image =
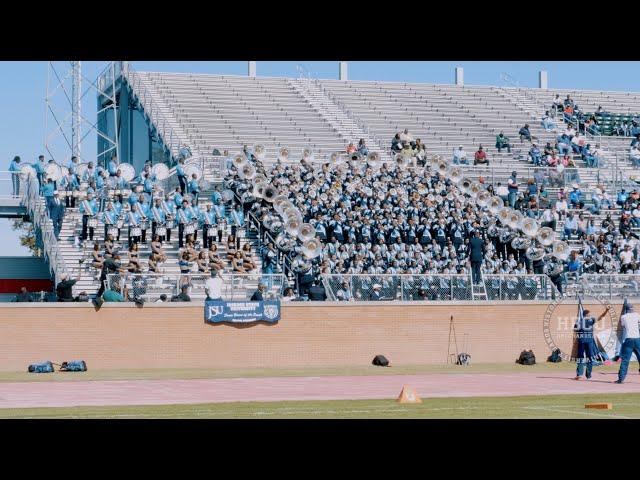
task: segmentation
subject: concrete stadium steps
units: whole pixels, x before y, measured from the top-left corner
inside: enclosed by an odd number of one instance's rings
[[[250,144],[260,143],[265,146],[268,154],[275,157],[281,147],[289,147],[293,156],[301,155],[303,148],[311,147],[317,155],[328,155],[334,151],[342,151],[347,146],[343,137],[316,111],[312,108],[284,78],[257,78],[226,76],[146,73],[152,80],[157,93],[180,120],[199,150],[209,153],[215,148],[236,152],[243,143]]]

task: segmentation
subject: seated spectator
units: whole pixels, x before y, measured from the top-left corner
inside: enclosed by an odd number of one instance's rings
[[[460,145],[457,150],[454,150],[453,157],[453,163],[456,164],[463,164],[467,165],[469,164],[466,151],[464,149],[462,145]]]
[[[563,103],[563,106],[574,106],[574,102],[573,99],[570,98],[570,95],[567,95],[567,96]]]
[[[554,149],[550,142],[546,142],[548,143],[545,145],[543,153],[545,157],[546,156],[550,155],[553,153]]]
[[[283,293],[283,295],[281,299],[282,302],[286,302],[291,301],[295,299],[295,294],[293,288],[289,287],[286,287]]]
[[[359,153],[363,156],[367,156],[369,153],[369,151],[365,143],[365,140],[361,138],[359,141],[358,148],[358,153]],[[347,152],[350,153],[352,152]]]
[[[397,153],[401,151],[403,147],[403,145],[400,139],[400,134],[396,134],[392,140],[391,148],[392,150],[393,151]]]
[[[474,166],[478,164],[483,164],[488,166],[489,162],[486,154],[483,150],[483,149],[482,145],[480,145],[477,152],[475,152],[474,157]]]
[[[527,182],[527,191],[529,196],[536,196],[538,193],[538,186],[535,184],[534,179],[529,178]]]
[[[74,286],[78,279],[70,279],[68,274],[64,273],[60,276],[61,280],[56,287],[56,291],[58,302],[72,302],[73,300],[72,290],[73,284]]]
[[[631,147],[629,156],[630,160],[635,167],[640,167],[640,144],[637,144]]]
[[[180,294],[173,297],[171,301],[174,302],[190,302],[192,298],[188,295],[189,287],[188,285],[182,285],[181,288],[181,292]]]
[[[166,294],[161,294],[158,300],[157,300],[153,303],[164,303],[168,301],[168,298]]]
[[[350,142],[346,148],[346,152],[347,154],[351,154],[357,151],[357,149],[353,142]]]
[[[583,155],[584,152],[586,147],[586,139],[578,133],[576,133],[576,134],[571,140],[571,146],[573,150],[573,152],[578,154]]]
[[[500,153],[502,148],[506,148],[509,154],[510,153],[512,152],[510,150],[511,146],[509,140],[509,138],[505,136],[503,132],[501,131],[496,137],[496,145],[495,145],[498,150],[499,154]]]
[[[552,131],[554,131],[556,127],[554,122],[551,118],[549,112],[550,111],[546,111],[544,115],[542,116],[541,121],[542,126],[547,132]]]
[[[520,138],[522,144],[524,140],[525,139],[531,142],[532,140],[531,132],[530,131],[529,126],[530,125],[526,124],[519,130],[519,134]]]
[[[374,284],[368,300],[373,301],[377,301],[381,300],[381,292],[382,286],[379,284]]]
[[[343,281],[340,287],[336,293],[336,297],[338,301],[350,301],[353,299],[347,282]]]
[[[628,197],[628,193],[625,190],[625,188],[621,188],[621,190],[618,194],[617,196],[616,203],[617,205],[622,206],[625,204]]]
[[[629,272],[629,269],[633,271],[634,263],[634,257],[632,249],[630,244],[625,245],[623,251],[619,255],[621,266],[621,273],[625,274]]]
[[[574,272],[581,273],[582,262],[579,260],[577,252],[573,251],[571,254],[570,258],[567,265],[567,271],[570,272]]]
[[[562,155],[566,154],[571,151],[571,140],[565,131],[558,139],[558,150],[561,156]]]
[[[419,160],[423,160],[425,159],[427,154],[426,151],[426,147],[424,143],[422,143],[421,139],[417,138],[415,142],[415,148],[416,154],[415,154],[418,159]]]
[[[582,199],[582,192],[577,184],[572,184],[573,191],[569,195],[569,200],[572,208],[577,208],[582,209],[584,206],[584,202]]]
[[[529,151],[529,157],[534,165],[537,166],[541,165],[542,161],[542,154],[540,150],[535,143],[533,143],[531,148]]]
[[[125,284],[124,289],[124,294],[119,292],[121,289],[120,282],[114,282],[113,289],[109,289],[105,290],[102,296],[102,300],[105,302],[125,302],[125,298],[127,297],[127,288]]]
[[[564,105],[562,99],[561,99],[559,94],[556,94],[552,104],[552,112],[554,112],[554,116],[563,111],[564,109]]]
[[[409,132],[408,129],[406,129],[398,135],[403,144],[405,145],[409,144],[412,148],[415,147],[415,143],[412,136]]]
[[[563,115],[564,121],[568,123],[573,122],[577,119],[576,118],[574,112],[574,108],[572,105],[568,105],[564,107]]]
[[[33,302],[33,300],[31,295],[27,290],[25,286],[21,287],[20,292],[13,300],[13,302],[20,302],[18,303],[27,302]]]

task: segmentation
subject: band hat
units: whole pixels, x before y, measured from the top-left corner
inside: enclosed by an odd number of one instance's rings
[[[376,284],[373,285],[373,287],[374,289],[378,288],[382,288],[382,286],[381,285],[376,283]]]

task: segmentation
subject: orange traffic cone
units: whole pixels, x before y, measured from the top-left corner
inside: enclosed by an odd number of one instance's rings
[[[404,385],[401,391],[399,396],[396,401],[399,403],[422,403],[422,399],[418,396],[414,389],[408,386],[409,385]]]

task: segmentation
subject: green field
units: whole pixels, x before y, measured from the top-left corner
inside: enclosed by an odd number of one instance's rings
[[[124,370],[92,370],[90,364],[88,372],[57,372],[49,374],[35,374],[24,372],[0,372],[0,382],[51,381],[108,380],[189,379],[230,378],[337,375],[341,376],[374,375],[400,375],[444,373],[449,374],[496,373],[530,372],[534,373],[553,372],[565,372],[569,375],[575,371],[576,363],[542,363],[530,366],[524,366],[513,363],[505,364],[476,364],[469,366],[445,365],[421,365],[393,366],[386,368],[369,365],[348,367],[302,368],[298,369],[288,368],[269,369],[265,368],[243,369],[162,369]],[[595,367],[594,372],[618,372],[619,365],[615,365]],[[631,363],[630,372],[638,364]]]
[[[423,399],[423,404],[401,405],[392,400],[259,402],[150,406],[7,409],[0,410],[0,418],[43,419],[238,419],[603,419],[625,419],[640,418],[640,394],[629,394],[501,397],[449,398]],[[586,402],[613,402],[613,410],[596,410],[583,408]]]

